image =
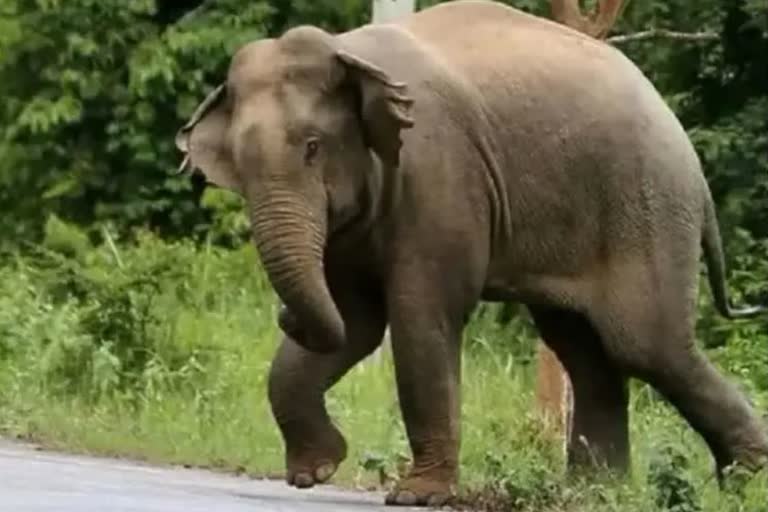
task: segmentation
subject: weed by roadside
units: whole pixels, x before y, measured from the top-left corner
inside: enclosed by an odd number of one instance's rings
[[[0,269],[0,428],[11,434],[31,436],[65,449],[127,456],[279,477],[283,469],[283,447],[267,403],[265,378],[277,343],[274,296],[251,246],[229,249],[186,242],[169,243],[143,232],[131,243],[111,240],[106,230],[94,239],[52,219],[44,245],[2,259]],[[727,487],[719,491],[709,455],[702,442],[648,386],[633,383],[632,416],[633,472],[627,480],[587,481],[565,476],[562,446],[545,434],[532,406],[532,357],[535,345],[534,332],[523,315],[506,326],[499,326],[495,306],[478,309],[465,334],[462,424],[462,496],[487,511],[560,512],[765,512],[768,501],[768,475],[748,476],[735,469]],[[409,450],[400,419],[390,352],[385,350],[379,360],[365,360],[327,395],[328,409],[350,441],[350,456],[333,481],[362,488],[389,487],[407,471]],[[760,406],[768,403],[758,344],[767,338],[759,324],[741,324],[711,335],[729,338],[709,352],[748,390]]]

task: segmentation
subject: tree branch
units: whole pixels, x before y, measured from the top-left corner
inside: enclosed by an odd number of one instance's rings
[[[631,34],[613,36],[606,39],[606,43],[619,44],[627,42],[649,40],[649,39],[660,38],[688,41],[714,41],[720,38],[718,34],[711,32],[698,32],[692,33],[680,32],[663,29],[652,29]]]

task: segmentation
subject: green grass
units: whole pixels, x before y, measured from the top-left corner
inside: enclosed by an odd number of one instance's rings
[[[0,272],[0,426],[7,434],[35,438],[54,448],[201,466],[279,477],[283,469],[282,443],[268,407],[265,378],[277,341],[274,297],[250,246],[232,251],[184,243],[167,243],[145,234],[134,244],[92,246],[60,225],[51,225],[46,245],[23,256],[6,258]],[[714,481],[711,460],[701,440],[646,386],[634,385],[632,405],[633,473],[624,481],[577,482],[564,476],[562,449],[544,434],[532,404],[532,331],[524,319],[516,319],[506,328],[493,323],[492,310],[479,313],[465,333],[463,398],[462,491],[489,510],[584,511],[764,512],[768,507],[768,474],[731,477],[731,488],[721,492]],[[364,488],[391,483],[409,454],[396,397],[391,356],[386,349],[378,360],[368,360],[357,367],[328,395],[328,407],[350,442],[350,455],[333,483]],[[713,352],[765,408],[768,383],[759,380],[763,353],[730,332],[734,349]]]

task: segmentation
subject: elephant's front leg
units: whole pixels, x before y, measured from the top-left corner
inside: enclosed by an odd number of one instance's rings
[[[466,312],[458,299],[450,299],[451,293],[436,283],[431,283],[424,276],[412,276],[400,284],[390,299],[390,325],[400,405],[413,456],[411,472],[387,497],[386,504],[412,506],[416,505],[440,506],[455,495],[459,469],[460,421],[460,339]]]
[[[286,452],[286,479],[289,485],[301,488],[307,488],[327,481],[336,471],[340,463],[346,458],[347,448],[345,440],[330,418],[325,407],[324,394],[332,386],[355,364],[369,354],[381,343],[385,327],[384,306],[364,295],[351,293],[337,295],[336,301],[345,320],[349,341],[338,353],[320,354],[307,351],[288,336],[284,337],[272,365],[269,378],[269,396],[273,413],[283,436]],[[280,321],[291,320],[284,326],[303,335],[312,335],[302,331],[299,325],[294,325],[295,318],[283,311]]]

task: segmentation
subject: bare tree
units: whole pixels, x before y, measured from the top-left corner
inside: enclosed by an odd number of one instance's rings
[[[554,20],[598,39],[604,39],[612,28],[623,10],[624,4],[623,0],[600,0],[593,11],[583,15],[578,0],[551,0],[551,15]]]
[[[607,38],[606,41],[612,44],[619,44],[627,42],[647,40],[659,38],[663,38],[684,41],[710,41],[717,40],[721,37],[717,34],[712,32],[697,32],[691,33],[674,31],[663,29],[652,29],[630,34],[618,35]]]
[[[687,41],[710,41],[719,39],[718,34],[711,32],[698,32],[690,33],[654,28],[631,34],[608,36],[626,6],[626,2],[622,0],[599,0],[592,11],[583,15],[579,0],[550,0],[551,16],[556,21],[598,39],[614,44],[662,38]]]

